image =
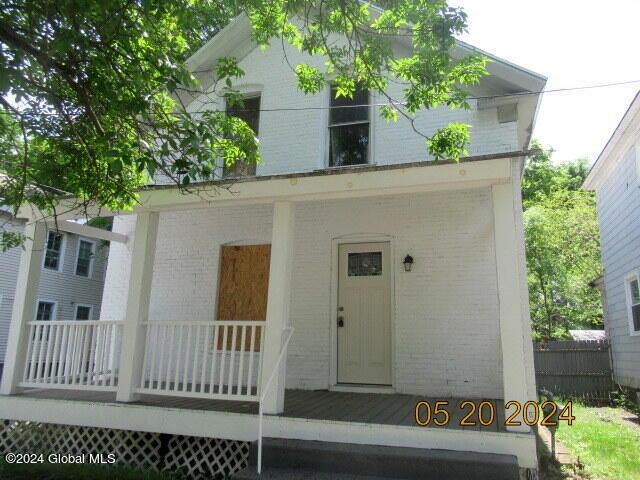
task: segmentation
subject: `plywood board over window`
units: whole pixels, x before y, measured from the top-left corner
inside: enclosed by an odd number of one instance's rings
[[[220,274],[218,292],[218,303],[217,320],[265,320],[266,316],[270,261],[271,245],[234,245],[232,246],[223,246],[221,251]],[[232,338],[227,338],[227,349],[231,348]],[[250,338],[246,338],[245,349],[250,347]],[[218,348],[222,348],[222,337],[218,342]],[[239,346],[241,341],[238,337],[235,344]],[[260,333],[259,328],[256,332],[256,340]]]

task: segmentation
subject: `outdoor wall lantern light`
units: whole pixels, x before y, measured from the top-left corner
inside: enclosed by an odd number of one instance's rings
[[[407,272],[411,272],[414,261],[413,257],[411,255],[407,254],[404,259],[403,262],[405,271]]]

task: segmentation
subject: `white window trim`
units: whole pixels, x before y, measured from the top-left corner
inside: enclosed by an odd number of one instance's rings
[[[635,143],[635,157],[636,175],[636,179],[639,184],[640,182],[640,140]]]
[[[93,274],[94,265],[96,252],[96,241],[94,240],[83,237],[78,237],[75,260],[73,270],[74,275],[79,277],[88,279],[92,278]],[[82,241],[92,244],[92,255],[90,259],[89,270],[87,276],[81,275],[77,273],[77,269],[79,258],[80,246]]]
[[[78,313],[78,308],[81,307],[85,307],[90,309],[90,311],[88,321],[94,320],[93,319],[93,314],[94,306],[89,304],[76,303],[75,305],[74,312],[74,321],[78,321],[77,315]]]
[[[61,272],[63,269],[64,261],[66,246],[67,235],[61,232],[53,230],[48,230],[45,239],[44,252],[42,262],[42,268],[46,270],[53,271]],[[57,269],[52,268],[45,266],[46,255],[49,235],[51,233],[60,234],[62,238],[60,248],[60,253],[58,267]]]
[[[356,168],[360,166],[366,166],[377,165],[374,161],[374,132],[375,128],[374,119],[377,115],[374,115],[374,98],[375,92],[369,90],[368,99],[369,118],[367,122],[363,121],[345,122],[334,124],[330,124],[330,108],[326,109],[326,113],[323,116],[324,139],[323,166],[327,169],[341,169]],[[367,163],[356,165],[330,166],[330,162],[331,146],[330,147],[331,137],[330,131],[332,127],[338,127],[352,125],[363,124],[369,123],[369,140],[367,148]],[[332,96],[332,86],[331,82],[325,90],[329,90],[326,94],[326,105],[331,106]]]
[[[627,315],[628,319],[629,331],[630,336],[640,336],[640,330],[638,331],[634,330],[633,316],[632,309],[632,303],[630,283],[634,280],[637,280],[640,287],[640,271],[634,271],[625,275],[624,282],[625,294],[627,309]]]
[[[48,303],[53,304],[52,317],[49,321],[53,321],[57,320],[58,308],[58,302],[56,301],[51,300],[43,298],[38,298],[36,302],[34,314],[34,321],[41,321],[37,319],[38,307],[40,303]]]

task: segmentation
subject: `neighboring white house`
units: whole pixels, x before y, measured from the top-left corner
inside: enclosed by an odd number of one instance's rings
[[[583,185],[585,189],[596,191],[601,241],[601,255],[604,268],[604,323],[610,340],[615,378],[620,385],[640,390],[640,93],[638,93],[590,171]]]
[[[223,181],[203,184],[199,191],[184,194],[169,184],[145,189],[131,215],[117,216],[113,229],[129,239],[126,243],[112,243],[99,322],[87,323],[79,340],[63,340],[74,324],[32,323],[31,289],[37,282],[42,254],[29,244],[23,256],[18,308],[14,308],[8,364],[0,393],[0,417],[6,418],[253,442],[260,437],[444,450],[509,458],[521,469],[537,468],[535,435],[526,424],[504,428],[504,402],[536,400],[524,249],[520,181],[541,92],[547,80],[541,76],[491,55],[490,75],[475,90],[470,111],[439,109],[418,114],[417,126],[428,133],[455,120],[473,125],[470,156],[459,161],[429,161],[424,142],[404,120],[389,124],[378,118],[377,97],[361,91],[353,102],[367,102],[370,107],[336,109],[329,90],[307,97],[299,91],[279,44],[262,52],[253,42],[249,22],[241,16],[196,53],[189,63],[193,71],[210,71],[220,56],[235,55],[246,74],[237,86],[257,106],[247,118],[257,129],[263,163],[225,190]],[[414,424],[414,406],[419,399],[450,401],[451,419],[444,427],[423,428]],[[459,400],[490,400],[497,412],[489,427],[460,428]],[[306,61],[322,66],[322,58],[309,59],[285,45],[290,63]],[[29,234],[40,241],[44,228],[37,222],[29,224]],[[212,75],[203,73],[200,79],[206,88]],[[457,55],[473,48],[460,42]],[[189,108],[204,108],[197,98]],[[266,414],[261,424],[257,404]]]
[[[108,246],[93,238],[79,236],[78,234],[51,229],[47,232],[46,245],[34,314],[35,320],[95,320],[100,318],[100,312],[108,254]],[[0,365],[3,365],[9,332],[14,295],[20,262],[21,248],[16,247],[0,253]],[[0,209],[0,222],[4,230],[20,233],[24,231],[24,221],[17,221]]]

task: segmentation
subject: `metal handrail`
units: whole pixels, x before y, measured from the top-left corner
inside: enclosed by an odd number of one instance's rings
[[[269,388],[276,374],[279,370],[279,367],[294,331],[294,327],[288,327],[289,332],[287,337],[281,348],[278,358],[274,367],[262,390],[259,401],[259,416],[258,439],[258,448],[257,471],[258,475],[261,475],[262,452],[262,441],[263,419],[263,402],[269,390]]]

